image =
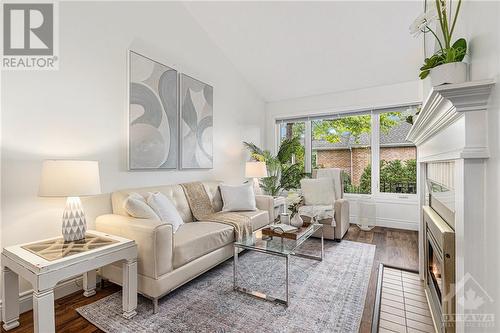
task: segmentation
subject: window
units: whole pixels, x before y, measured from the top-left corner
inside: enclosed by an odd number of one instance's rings
[[[379,134],[379,191],[385,193],[395,193],[416,194],[416,148],[411,142],[406,141],[406,137],[412,125],[407,121],[408,117],[414,117],[414,112],[410,110],[405,112],[392,112],[380,113],[379,118],[380,127]]]
[[[321,119],[312,121],[312,168],[339,168],[343,170],[344,193],[358,193],[367,194],[371,193],[371,115],[369,114],[341,117],[334,119]]]
[[[291,163],[299,163],[305,168],[305,137],[306,125],[304,121],[299,121],[295,122],[289,121],[280,123],[279,132],[279,145],[286,139],[290,139],[296,137],[298,137],[301,143],[301,148],[299,149],[293,154]]]
[[[397,193],[406,194],[416,194],[416,147],[410,142],[405,139],[411,127],[411,122],[416,110],[415,106],[378,110],[321,116],[291,120],[281,120],[277,121],[279,131],[278,144],[287,138],[298,137],[301,142],[301,148],[294,154],[293,161],[303,164],[306,172],[316,168],[339,168],[343,170],[344,193],[361,194]]]

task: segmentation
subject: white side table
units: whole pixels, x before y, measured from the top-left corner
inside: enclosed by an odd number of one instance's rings
[[[123,316],[130,319],[136,314],[137,300],[137,247],[134,241],[92,230],[87,232],[85,240],[65,243],[61,237],[4,248],[1,258],[2,274],[3,302],[2,313],[4,330],[9,330],[19,326],[19,275],[30,282],[33,287],[33,316],[35,333],[46,333],[55,332],[54,303],[54,288],[59,281],[83,274],[83,287],[85,296],[89,297],[95,294],[96,282],[96,269],[114,262],[123,261]]]

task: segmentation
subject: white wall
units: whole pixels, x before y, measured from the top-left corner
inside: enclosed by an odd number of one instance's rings
[[[422,84],[419,80],[391,85],[313,96],[270,103],[266,104],[267,115],[266,144],[267,148],[273,150],[276,143],[276,134],[275,123],[276,119],[287,117],[307,116],[346,112],[362,109],[378,108],[401,104],[418,103],[422,102]],[[377,205],[377,225],[405,229],[418,230],[418,214],[417,197],[411,195],[400,198],[393,196],[382,195],[374,198]],[[350,213],[351,223],[357,223],[357,207],[355,203],[356,196],[346,195],[351,201],[351,209]]]
[[[463,16],[459,22],[459,33],[463,32],[469,42],[470,50],[470,72],[472,80],[495,78],[497,83],[492,93],[488,107],[488,134],[490,157],[487,162],[484,201],[485,221],[483,239],[469,239],[465,234],[465,240],[477,243],[477,252],[471,253],[464,264],[466,270],[470,267],[470,272],[487,291],[493,299],[495,303],[486,302],[484,307],[480,308],[483,313],[495,313],[496,327],[488,329],[484,328],[469,328],[465,331],[476,332],[497,332],[500,325],[500,289],[498,285],[500,278],[500,266],[498,257],[500,252],[500,211],[499,202],[500,176],[500,137],[499,133],[500,123],[500,19],[500,2],[466,2],[462,12]],[[481,265],[477,265],[478,259]]]
[[[102,190],[108,192],[121,188],[209,179],[219,179],[231,182],[242,181],[245,153],[241,144],[242,140],[250,140],[260,144],[264,142],[264,102],[246,83],[225,57],[193,19],[182,4],[173,2],[149,2],[145,3],[123,2],[61,2],[60,7],[60,69],[56,71],[5,72],[2,78],[2,171],[2,211],[1,242],[2,246],[60,235],[61,217],[65,199],[37,198],[41,161],[48,158],[94,159],[100,162]],[[214,86],[214,169],[207,171],[169,171],[129,172],[126,167],[127,131],[126,68],[126,48],[136,50]]]
[[[327,113],[336,113],[368,108],[375,108],[408,103],[418,103],[422,101],[422,85],[419,80],[391,85],[374,87],[306,97],[275,102],[271,102],[266,105],[267,115],[267,145],[269,149],[272,149],[275,142],[275,130],[274,123],[277,118],[300,116],[308,116]]]

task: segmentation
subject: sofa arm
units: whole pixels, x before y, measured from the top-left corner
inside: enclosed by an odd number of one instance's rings
[[[349,228],[350,224],[349,207],[349,202],[345,199],[339,199],[334,202],[334,212],[336,225],[335,228],[335,238],[341,240]]]
[[[256,201],[256,205],[259,210],[267,211],[268,213],[269,222],[273,222],[276,217],[275,215],[274,204],[274,200],[273,196],[265,195],[256,195],[255,197]]]
[[[171,225],[158,220],[142,219],[114,214],[108,214],[97,217],[96,222],[96,230],[134,240],[138,248],[138,273],[155,279],[173,270],[173,230]]]

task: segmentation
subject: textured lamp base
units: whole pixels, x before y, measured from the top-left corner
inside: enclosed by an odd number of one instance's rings
[[[67,199],[66,206],[63,213],[62,230],[64,241],[68,242],[73,241],[80,240],[85,238],[86,228],[87,228],[85,216],[81,202],[79,197],[68,197]]]

